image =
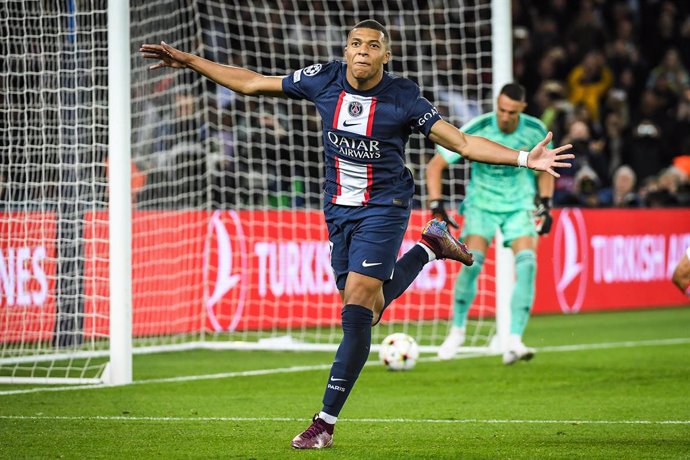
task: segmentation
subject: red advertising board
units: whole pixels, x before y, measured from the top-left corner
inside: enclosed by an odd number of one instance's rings
[[[340,319],[340,302],[332,274],[326,228],[321,211],[193,211],[175,212],[141,211],[135,213],[133,229],[133,333],[137,336],[191,332],[205,328],[211,331],[227,331],[311,326],[338,323]],[[94,213],[86,218],[85,233],[85,278],[93,281],[85,285],[85,315],[84,328],[87,335],[100,335],[108,332],[108,233],[104,213]],[[450,310],[450,289],[460,266],[439,261],[427,265],[408,291],[396,301],[386,318],[394,320],[446,317]],[[414,213],[402,250],[407,250],[417,241],[424,219],[422,213]],[[493,297],[491,279],[482,282],[481,296]]]
[[[670,282],[673,269],[690,245],[690,209],[660,209],[638,210],[611,209],[584,210],[567,208],[554,211],[554,225],[551,234],[540,241],[538,260],[537,294],[534,307],[536,313],[555,312],[574,313],[582,311],[639,308],[690,304],[689,300]]]
[[[320,211],[288,210],[243,211],[135,211],[133,229],[133,332],[137,336],[213,331],[247,330],[337,324],[340,318],[340,302],[330,266],[326,228]],[[690,244],[690,210],[592,210],[566,209],[554,211],[553,232],[539,241],[536,313],[562,313],[689,304],[688,299],[670,283],[672,269]],[[51,213],[0,213],[0,341],[51,339],[55,319],[55,216]],[[83,260],[84,332],[87,337],[107,334],[109,310],[108,271],[109,249],[106,210],[85,215],[83,229]],[[453,286],[460,264],[439,261],[428,264],[415,281],[385,314],[388,321],[446,318],[450,315]],[[478,302],[491,314],[495,301],[495,268],[492,248],[488,254],[478,290]],[[401,252],[414,245],[429,214],[416,210],[412,216]]]
[[[54,213],[44,212],[0,212],[0,342],[14,342],[21,341],[32,342],[52,339],[55,320],[55,302],[56,230]]]

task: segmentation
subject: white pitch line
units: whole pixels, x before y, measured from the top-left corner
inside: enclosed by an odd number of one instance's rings
[[[340,422],[369,423],[410,423],[433,424],[558,424],[581,425],[613,425],[617,424],[634,425],[690,425],[690,420],[553,420],[477,419],[418,419],[402,418],[380,419],[371,418],[349,419],[341,418]],[[0,415],[0,420],[33,420],[76,421],[141,421],[146,422],[150,421],[161,422],[305,422],[304,418],[280,417],[149,417],[127,416],[24,416]]]
[[[199,375],[133,381],[130,385],[137,385],[161,383],[171,383],[231,378],[281,374],[330,369],[332,363],[326,364],[311,365],[266,369]],[[659,339],[604,343],[569,345],[536,348],[538,352],[564,352],[581,351],[599,349],[624,348],[646,346],[664,346],[690,343],[690,338],[672,338],[668,339]],[[0,391],[0,396],[45,392],[74,391],[79,390],[113,388],[112,386],[98,384],[94,385],[77,385],[58,387],[44,387],[16,390]],[[470,354],[460,354],[455,359],[467,359],[490,356],[483,353],[474,353]],[[432,362],[439,361],[439,357],[425,357],[418,360],[422,362]],[[364,365],[369,366],[378,366],[382,364],[373,359]]]

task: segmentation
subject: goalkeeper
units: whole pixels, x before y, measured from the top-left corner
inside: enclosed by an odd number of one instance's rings
[[[499,227],[504,237],[504,246],[511,248],[515,256],[516,285],[512,294],[510,336],[503,357],[503,364],[512,364],[519,360],[530,360],[536,351],[523,345],[522,336],[527,324],[535,293],[537,235],[548,234],[553,220],[549,213],[554,187],[554,177],[548,174],[535,174],[532,170],[472,162],[470,179],[465,199],[460,208],[464,221],[461,237],[474,257],[474,265],[462,269],[455,282],[453,326],[438,352],[440,359],[451,359],[465,340],[465,326],[468,312],[477,292],[477,278],[481,271],[490,242]],[[461,128],[464,133],[482,136],[504,145],[520,150],[529,150],[539,143],[548,131],[540,120],[522,113],[526,106],[524,88],[515,82],[504,86],[498,94],[496,111],[476,117]],[[461,156],[437,144],[437,153],[429,163],[426,176],[429,196],[429,205],[434,217],[458,229],[457,223],[445,212],[442,197],[441,173],[449,164],[458,162]],[[539,192],[538,206],[535,213],[535,181]]]

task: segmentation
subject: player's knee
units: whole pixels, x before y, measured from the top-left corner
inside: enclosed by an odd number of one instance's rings
[[[343,295],[343,305],[351,304],[360,305],[373,311],[376,316],[383,308],[384,304],[384,298],[382,286],[382,281],[360,275],[358,276],[349,276]]]

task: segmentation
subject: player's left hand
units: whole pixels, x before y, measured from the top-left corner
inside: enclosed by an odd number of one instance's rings
[[[536,230],[539,235],[546,235],[550,232],[552,225],[553,219],[550,214],[551,204],[551,199],[546,197],[542,197],[535,213],[536,225]]]
[[[545,171],[557,178],[561,176],[552,168],[568,168],[573,167],[571,163],[564,162],[564,160],[574,159],[573,153],[561,153],[572,148],[572,144],[568,144],[551,150],[547,147],[553,136],[552,132],[548,132],[547,136],[530,151],[527,160],[527,166],[531,169],[541,171]]]

